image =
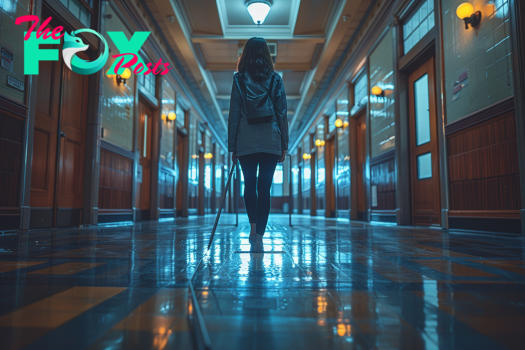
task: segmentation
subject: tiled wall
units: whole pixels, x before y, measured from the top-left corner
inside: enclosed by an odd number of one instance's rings
[[[15,19],[24,15],[28,15],[31,0],[0,0],[0,47],[5,49],[14,56],[13,65],[13,73],[0,66],[0,94],[7,96],[20,102],[24,102],[24,92],[7,85],[7,77],[8,75],[18,80],[25,82],[23,63],[23,33],[28,27],[24,25],[15,25]]]
[[[481,11],[483,17],[480,25],[476,28],[465,29],[464,21],[458,18],[456,14],[456,8],[465,0],[442,0],[443,18],[446,87],[447,124],[495,103],[513,94],[512,70],[509,14],[508,12],[508,0],[470,0],[476,11]],[[463,88],[454,96],[454,85],[466,71],[468,72],[468,85]]]
[[[103,76],[104,85],[103,83],[102,126],[103,130],[102,135],[102,140],[106,141],[129,151],[133,151],[134,112],[133,114],[134,100],[134,81],[136,75],[132,74],[125,84],[118,85],[115,77],[108,77],[105,73]],[[106,6],[106,13],[112,15],[111,18],[106,20],[106,31],[123,31],[129,39],[131,34],[117,15],[110,6]],[[116,46],[105,32],[105,37],[109,47],[110,52],[110,56],[104,68],[104,72],[108,71],[115,60],[111,56],[118,53]]]
[[[392,31],[389,31],[370,56],[370,87],[379,86],[384,91],[384,96],[370,96],[371,152],[371,158],[376,157],[394,149],[395,145],[394,87]]]

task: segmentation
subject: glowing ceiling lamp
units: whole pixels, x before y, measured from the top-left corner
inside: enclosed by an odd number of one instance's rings
[[[255,24],[260,25],[263,23],[271,9],[271,5],[270,1],[262,0],[247,0],[246,5],[247,9],[253,20]]]

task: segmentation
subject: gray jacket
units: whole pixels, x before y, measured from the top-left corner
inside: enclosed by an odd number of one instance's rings
[[[269,90],[272,75],[274,75],[273,85],[270,96],[273,103],[274,111],[271,122],[258,124],[249,125],[244,113],[242,91],[239,80],[239,75],[243,73],[235,73],[233,79],[228,124],[228,152],[235,152],[237,156],[241,156],[260,152],[281,155],[284,150],[288,151],[288,146],[289,136],[288,132],[287,109],[286,95],[282,80],[279,74],[272,72],[264,82],[257,83],[252,79],[248,73],[244,73],[244,79],[246,87],[246,94],[250,96],[257,96],[265,94]]]

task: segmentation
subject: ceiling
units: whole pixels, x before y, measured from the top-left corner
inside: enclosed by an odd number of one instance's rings
[[[208,104],[202,108],[213,115],[208,117],[215,131],[226,139],[229,107],[232,79],[239,53],[246,41],[253,36],[262,36],[270,43],[277,43],[277,52],[275,70],[282,74],[288,100],[288,115],[291,128],[291,142],[301,132],[301,128],[307,124],[304,118],[313,118],[307,113],[313,108],[312,103],[319,103],[319,90],[327,81],[356,31],[374,0],[273,0],[271,11],[261,27],[254,24],[245,6],[245,0],[141,0],[151,13],[171,46],[180,58],[182,65],[191,76],[190,84],[195,84],[204,97],[202,103]]]

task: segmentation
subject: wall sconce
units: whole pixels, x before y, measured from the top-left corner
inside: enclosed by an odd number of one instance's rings
[[[381,87],[377,86],[373,86],[371,90],[372,95],[377,96],[385,97],[384,96],[384,91]]]
[[[325,141],[323,140],[318,139],[315,141],[315,145],[318,147],[321,147],[325,145]]]
[[[305,153],[303,155],[303,159],[306,160],[311,159],[311,154]]]
[[[193,154],[195,155],[191,155],[191,158],[194,159],[198,159],[199,157],[200,156]]]
[[[473,29],[478,26],[481,22],[482,14],[480,11],[474,11],[473,5],[469,3],[463,3],[457,7],[456,13],[459,18],[464,20],[465,24],[465,29],[468,29],[469,23]]]
[[[205,153],[204,156],[205,159],[211,159],[213,158],[213,154],[211,153]]]
[[[117,74],[116,77],[117,83],[119,86],[122,82],[125,86],[126,84],[126,80],[130,78],[131,76],[131,71],[127,68],[126,67],[124,71],[121,75]]]
[[[348,121],[344,121],[343,126],[344,129],[348,127],[349,123]]]
[[[170,121],[172,121],[176,120],[176,114],[175,112],[172,112],[168,113],[167,119]]]
[[[335,123],[334,123],[336,127],[337,128],[341,128],[344,124],[342,120],[340,119],[336,119]]]
[[[110,71],[111,67],[106,73],[107,77],[111,79],[116,77],[116,75],[114,74],[110,74]]]

